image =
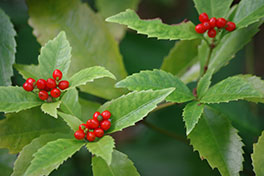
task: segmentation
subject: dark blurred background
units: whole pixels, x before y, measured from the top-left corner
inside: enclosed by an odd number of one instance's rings
[[[140,122],[136,125],[114,135],[117,149],[127,154],[134,163],[136,167],[142,176],[172,176],[176,175],[183,176],[203,176],[220,175],[216,169],[212,170],[206,160],[201,160],[199,156],[198,152],[194,152],[192,147],[184,142],[160,133],[158,131],[164,129],[176,134],[181,138],[186,138],[183,120],[181,115],[184,104],[169,107],[150,114],[145,120],[155,126],[151,128]],[[142,35],[137,35],[135,31],[128,30],[125,36],[120,43],[120,50],[124,60],[125,66],[129,74],[137,72],[147,69],[159,68],[164,58],[175,43],[175,41],[149,39]],[[217,106],[230,115],[233,125],[238,129],[245,145],[245,155],[244,170],[240,175],[254,175],[250,161],[250,155],[252,152],[252,145],[257,139],[264,127],[263,118],[264,106],[260,104],[257,105],[241,101],[228,104],[224,104]],[[0,0],[0,7],[9,15],[17,33],[16,39],[17,43],[16,63],[25,64],[36,64],[40,48],[41,47],[36,40],[32,33],[32,28],[27,24],[28,17],[26,3],[22,0]],[[263,78],[264,74],[263,56],[264,54],[263,46],[264,32],[263,27],[260,31],[249,44],[240,51],[237,54],[230,64],[219,71],[213,78],[213,84],[229,76],[242,73],[247,73],[254,74]],[[168,24],[178,23],[186,18],[198,24],[198,15],[191,0],[141,0],[138,9],[138,14],[143,18],[153,18],[160,17],[162,21]],[[92,175],[90,156],[86,149],[82,149],[50,175],[76,176],[79,175]],[[22,77],[16,72],[12,81],[22,85]],[[95,4],[93,0],[85,1],[96,11]],[[154,129],[156,127],[162,129]]]

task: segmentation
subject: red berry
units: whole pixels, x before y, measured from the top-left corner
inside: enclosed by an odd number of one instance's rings
[[[46,82],[47,87],[53,89],[51,88],[56,88],[57,85],[55,80],[51,78],[48,78]]]
[[[46,87],[43,89],[48,92],[51,91],[51,88],[47,87],[47,84]]]
[[[48,99],[49,95],[48,94],[45,90],[43,90],[39,92],[39,97],[41,100],[45,100]]]
[[[96,136],[94,132],[88,132],[87,135],[87,137],[86,137],[88,141],[92,142],[93,141],[95,140]]]
[[[27,82],[26,81],[23,85],[24,90],[28,91],[32,91],[34,89],[33,85]]]
[[[89,129],[95,129],[99,127],[99,122],[97,120],[93,119],[89,119],[87,122],[87,125]]]
[[[94,130],[95,136],[101,138],[104,134],[104,133],[103,129],[99,128],[98,128]]]
[[[208,21],[209,19],[208,15],[205,13],[201,13],[199,16],[199,21],[203,23],[204,22]]]
[[[85,123],[79,125],[79,130],[83,130],[88,129],[88,128],[87,124],[83,124]]]
[[[216,21],[218,20],[214,17],[212,17],[209,21],[210,27],[213,28],[216,26]]]
[[[226,29],[225,27],[226,30],[231,32],[232,31],[236,29],[236,24],[232,22],[227,22],[226,25]]]
[[[52,89],[50,93],[52,97],[56,98],[60,96],[61,95],[61,91],[59,89],[55,88],[53,89]]]
[[[37,80],[37,81],[36,85],[37,83],[37,88],[40,89],[45,89],[46,85],[46,81],[44,79],[41,79]]]
[[[100,113],[101,112],[96,111],[93,115],[93,119],[94,119],[98,121],[102,121],[103,119],[103,118]]]
[[[100,123],[100,127],[104,130],[106,131],[107,130],[111,127],[111,122],[108,120],[104,120]]]
[[[216,25],[218,28],[222,28],[225,27],[226,24],[226,20],[223,18],[218,18],[216,21]]]
[[[58,87],[62,90],[67,89],[69,86],[69,82],[65,80],[61,81],[60,80]]]
[[[214,29],[210,29],[207,34],[209,34],[207,35],[211,38],[214,38],[216,35],[216,30]]]
[[[81,140],[84,139],[85,135],[85,133],[81,130],[77,130],[74,134],[74,135],[77,140]]]
[[[100,114],[104,117],[102,118],[106,120],[109,119],[111,117],[111,113],[107,110],[104,111]]]
[[[211,27],[208,21],[204,22],[201,24],[203,25],[205,30],[207,30],[211,28]]]
[[[62,76],[63,75],[61,71],[57,69],[55,69],[53,73],[53,76],[54,80],[61,80]]]
[[[204,33],[206,30],[202,24],[199,24],[195,26],[195,29],[197,33]]]
[[[31,78],[29,78],[25,81],[28,83],[33,85],[35,81],[35,79]]]

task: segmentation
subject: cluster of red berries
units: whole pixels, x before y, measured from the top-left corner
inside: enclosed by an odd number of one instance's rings
[[[235,30],[236,26],[236,24],[230,21],[226,22],[228,21],[224,18],[220,18],[216,19],[217,18],[213,17],[209,19],[208,15],[205,13],[201,13],[199,17],[199,22],[200,20],[201,24],[196,25],[195,29],[197,33],[203,33],[207,31],[208,29],[208,32],[207,33],[210,38],[214,38],[215,37],[217,32],[216,31],[214,28],[216,27],[220,29],[223,28],[227,29],[226,30],[231,32],[231,31]]]
[[[93,114],[93,118],[88,120],[86,124],[80,124],[79,126],[79,130],[77,130],[74,134],[74,135],[76,139],[81,140],[85,138],[86,135],[86,139],[91,142],[95,140],[97,136],[99,138],[103,137],[104,133],[104,131],[106,131],[111,127],[110,116],[111,118],[111,114],[107,109],[100,114],[98,111]]]
[[[28,78],[24,84],[23,85],[24,90],[28,91],[32,91],[35,89],[33,88],[38,88],[39,92],[38,93],[39,98],[42,100],[47,100],[49,97],[49,93],[47,92],[50,92],[51,97],[56,98],[57,98],[61,95],[61,91],[59,90],[64,90],[68,88],[69,86],[69,82],[66,80],[64,80],[60,81],[63,75],[61,71],[57,69],[53,71],[53,80],[52,78],[48,78],[47,80],[42,79],[38,79],[37,82],[32,78]]]

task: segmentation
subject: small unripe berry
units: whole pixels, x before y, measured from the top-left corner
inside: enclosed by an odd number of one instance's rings
[[[53,89],[52,89],[50,93],[52,97],[56,98],[60,96],[61,95],[61,91],[59,89],[55,88]]]
[[[206,30],[202,24],[199,24],[195,26],[195,30],[196,32],[201,34],[205,32]]]
[[[236,24],[232,22],[227,22],[226,24],[226,28],[224,28],[228,31],[230,31],[230,32],[235,30],[236,28]]]
[[[226,20],[223,18],[218,18],[216,22],[216,26],[219,28],[224,28],[226,24]]]
[[[63,80],[59,82],[58,87],[62,90],[64,90],[68,88],[69,86],[69,82],[65,80]]]
[[[29,91],[29,92],[33,90],[34,89],[33,84],[27,82],[26,81],[23,85],[24,90]]]
[[[208,21],[209,19],[208,15],[205,13],[201,13],[199,16],[199,21],[203,23],[204,22]]]
[[[103,119],[108,120],[111,116],[111,115],[110,111],[106,110],[101,113],[101,114],[103,118]]]
[[[81,130],[79,130],[75,132],[74,135],[77,140],[80,140],[84,139],[85,135],[85,133]]]
[[[48,99],[49,95],[48,94],[45,90],[41,90],[43,91],[40,91],[38,95],[40,96],[38,97],[42,100],[44,100]]]
[[[38,82],[36,84],[38,89],[42,90],[45,89],[46,85],[46,81],[44,79],[40,79],[36,81]]]
[[[108,120],[104,120],[100,123],[100,127],[104,130],[106,131],[107,130],[111,127],[111,122]]]
[[[86,138],[87,140],[91,142],[95,140],[96,136],[94,132],[88,132]]]
[[[99,128],[98,128],[94,130],[94,132],[96,136],[97,137],[101,138],[104,134],[104,133],[103,129]]]
[[[207,35],[211,38],[214,38],[216,35],[216,30],[214,29],[210,29],[207,34],[209,34]]]
[[[58,80],[56,81],[61,80],[62,76],[63,76],[62,72],[58,69],[55,69],[53,73],[53,76],[54,80]]]
[[[57,84],[56,86],[56,81],[54,79],[50,78],[48,78],[46,82],[47,87],[51,89],[56,88]]]
[[[89,119],[87,122],[87,125],[89,129],[95,129],[99,127],[99,122],[97,120],[93,119]]]

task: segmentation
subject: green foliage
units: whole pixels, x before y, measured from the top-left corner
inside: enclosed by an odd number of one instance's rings
[[[63,112],[58,112],[58,114],[67,124],[74,132],[78,130],[79,129],[79,125],[83,123],[81,120],[76,117],[69,114],[61,113]]]
[[[170,51],[168,56],[164,58],[164,60],[162,64],[161,69],[167,72],[169,72],[175,75],[179,76],[184,74],[190,66],[197,62],[197,56],[198,52],[197,48],[201,40],[197,39],[195,40],[189,40],[176,42],[175,45]]]
[[[241,1],[238,6],[234,17],[233,20],[237,25],[238,28],[241,28],[246,27],[251,24],[258,21],[259,20],[264,17],[264,0],[249,0],[251,1],[245,0],[241,0]]]
[[[81,118],[79,118],[83,121],[86,121],[91,118],[92,118],[93,114],[101,105],[102,104],[98,104],[100,103],[90,101],[80,98],[79,100],[81,107]]]
[[[95,79],[106,77],[108,77],[112,79],[116,79],[115,76],[103,67],[99,66],[95,66],[93,67],[87,68],[80,71],[76,73],[71,77],[69,81],[70,83],[70,88],[74,88],[78,86],[84,85],[88,82],[92,82]]]
[[[82,141],[79,141],[75,139],[58,139],[58,140],[50,142],[49,142],[38,150],[35,154],[33,154],[34,159],[32,160],[30,165],[27,169],[24,175],[27,176],[43,175],[47,175],[53,170],[58,168],[66,159],[70,157],[76,152],[83,146],[86,144]]]
[[[0,49],[0,86],[10,86],[11,84],[11,76],[13,76],[13,72],[12,65],[13,65],[15,61],[16,45],[15,37],[16,33],[12,24],[9,18],[1,8],[0,11],[0,44],[1,42]]]
[[[198,83],[197,88],[197,94],[199,99],[206,94],[208,90],[211,83],[211,80],[214,70],[210,71],[207,71],[204,76],[202,76]]]
[[[233,76],[226,79],[222,81],[211,87],[203,97],[202,96],[201,102],[204,103],[217,103],[233,101],[244,99],[253,98],[258,98],[263,99],[264,95],[263,92],[263,88],[262,91],[255,88],[254,84],[259,84],[263,85],[263,81],[259,78],[255,76],[247,75],[236,75],[238,76]]]
[[[69,42],[67,41],[65,32],[60,32],[54,39],[47,42],[41,49],[40,54],[38,58],[39,65],[31,65],[27,66],[21,65],[17,65],[16,68],[22,75],[25,79],[29,77],[31,77],[37,80],[38,79],[42,78],[43,79],[47,79],[52,77],[52,74],[55,69],[57,69],[61,70],[65,78],[69,69],[71,61],[71,48]]]
[[[112,114],[111,119],[111,127],[108,131],[108,133],[112,133],[118,131],[120,131],[125,128],[133,125],[138,121],[142,120],[146,115],[156,107],[158,103],[162,102],[174,89],[172,88],[167,88],[169,89],[155,90],[157,91],[149,90],[147,91],[133,92],[108,102],[103,105],[99,108],[100,113],[101,112],[105,110],[109,110]]]
[[[12,170],[13,164],[16,158],[16,156],[14,155],[9,154],[8,151],[9,150],[4,149],[0,149],[0,164],[1,176],[10,176],[12,172]]]
[[[61,104],[60,109],[65,113],[75,116],[79,118],[81,117],[81,106],[79,102],[79,100],[78,91],[75,89],[69,89],[71,90],[67,90],[65,94],[62,96],[61,100]]]
[[[112,176],[122,176],[126,175],[127,176],[139,176],[139,174],[134,166],[132,161],[128,159],[127,155],[124,154],[114,149],[112,157],[112,161],[110,165],[107,165],[107,164],[104,160],[99,157],[93,157],[92,162],[94,176],[105,176],[103,175]]]
[[[198,122],[202,114],[204,109],[204,105],[199,103],[199,102],[194,101],[192,102],[187,104],[184,109],[183,112],[183,118],[185,122],[186,130],[186,134],[189,135],[192,130],[193,130],[195,126]]]
[[[46,113],[51,116],[57,118],[57,109],[60,107],[61,101],[56,101],[58,102],[49,103],[45,103],[41,105],[41,110],[45,113]]]
[[[204,66],[205,68],[206,61],[208,58],[210,48],[209,47],[206,41],[204,39],[198,47],[198,59],[200,63],[200,75],[203,75],[204,71]],[[212,57],[211,60],[213,59]]]
[[[241,171],[243,166],[242,164],[243,160],[243,152],[242,148],[243,144],[235,128],[233,128],[230,122],[224,115],[209,107],[205,107],[204,112],[198,123],[191,133],[190,133],[188,137],[195,150],[199,152],[201,159],[205,158],[208,162],[212,168],[217,167],[220,172],[222,176],[234,176],[239,175],[239,171]]]
[[[136,91],[152,89],[153,90],[158,90],[166,88],[171,88],[171,87],[175,88],[175,91],[166,98],[167,101],[170,101],[179,103],[189,101],[193,99],[194,99],[194,97],[187,86],[179,79],[171,74],[161,70],[155,70],[151,71],[142,71],[139,73],[137,73],[127,77],[126,79],[122,80],[116,84],[116,87],[124,88],[128,88],[130,90],[138,90]]]
[[[16,113],[7,114],[5,119],[0,121],[0,148],[8,148],[10,153],[16,153],[20,152],[23,147],[31,142],[35,138],[41,135],[45,134],[49,134],[51,135],[58,132],[67,134],[69,131],[69,129],[62,120],[52,118],[46,114],[42,113],[39,107],[38,107]]]
[[[200,14],[204,12],[208,14],[209,18],[214,17],[218,18],[221,17],[226,17],[227,14],[232,2],[232,0],[226,0],[222,1],[216,0],[193,0],[195,4],[195,6],[198,12],[198,14]]]
[[[36,138],[29,144],[24,147],[17,158],[14,165],[14,170],[12,174],[12,176],[20,176],[24,174],[27,169],[30,165],[33,158],[33,154],[37,152],[38,150],[39,149],[48,143],[48,142],[56,140],[59,138],[66,137],[66,135],[61,133],[56,133],[52,134],[46,134],[42,135],[37,138]]]
[[[102,138],[95,142],[88,142],[86,145],[86,147],[92,154],[98,156],[96,157],[100,157],[105,160],[105,162],[109,165],[111,164],[112,158],[113,148],[115,147],[115,143],[113,138],[111,136],[107,135],[103,137]]]
[[[252,163],[254,168],[254,172],[256,173],[256,176],[260,176],[264,175],[264,167],[263,169],[264,161],[264,131],[263,131],[261,136],[259,138],[257,143],[253,145],[253,154],[251,155],[252,159]]]
[[[140,34],[144,34],[148,36],[149,37],[154,37],[158,39],[164,39],[175,40],[179,39],[184,40],[189,40],[194,39],[202,37],[196,33],[194,29],[195,27],[193,23],[189,21],[187,22],[183,22],[176,25],[169,25],[162,23],[161,19],[149,20],[144,20],[140,19],[136,13],[132,10],[131,9],[127,9],[127,10],[116,15],[110,17],[106,19],[106,21],[111,22],[117,23],[121,24],[126,25],[130,28],[137,31]]]
[[[0,87],[0,112],[4,112],[8,113],[13,112],[19,112],[19,111],[35,107],[41,105],[43,102],[35,94],[31,92],[27,92],[21,87]]]
[[[99,16],[95,15],[93,11],[85,4],[77,0],[68,0],[66,4],[64,0],[55,0],[57,1],[49,0],[27,0],[27,4],[29,9],[29,17],[30,15],[29,23],[34,29],[33,33],[36,35],[38,41],[43,45],[49,40],[55,37],[61,30],[65,31],[68,39],[72,47],[72,60],[69,71],[69,76],[70,76],[82,69],[98,65],[103,66],[114,74],[117,78],[117,80],[121,80],[127,75],[123,63],[122,58],[119,52],[118,47],[116,42],[107,29],[104,23]],[[102,79],[96,81],[81,88],[84,91],[101,97],[110,99],[121,95],[122,91],[113,87],[116,81],[109,79]]]

